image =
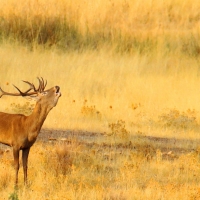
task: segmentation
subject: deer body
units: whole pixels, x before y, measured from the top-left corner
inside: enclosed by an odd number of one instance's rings
[[[44,87],[44,81],[39,79],[40,86],[37,91],[34,86],[34,85],[26,81],[26,82],[32,87],[24,93],[17,88],[20,93],[18,96],[28,96],[32,98],[36,98],[37,102],[33,111],[31,115],[27,116],[20,114],[11,114],[0,112],[0,143],[13,147],[13,151],[15,171],[16,174],[15,181],[16,186],[18,183],[19,157],[19,151],[22,150],[22,158],[24,173],[24,182],[27,183],[27,165],[29,152],[30,148],[35,142],[43,124],[49,112],[52,108],[56,106],[58,100],[61,95],[59,91],[60,87],[56,86],[44,92],[45,85]],[[0,87],[2,93],[3,93],[0,97],[6,95],[17,96],[16,92],[12,94],[4,92]],[[28,93],[32,88],[35,92]],[[37,96],[31,96],[35,94]]]

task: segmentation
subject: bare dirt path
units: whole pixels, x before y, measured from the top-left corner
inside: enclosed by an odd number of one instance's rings
[[[73,139],[75,139],[81,143],[93,147],[98,146],[112,148],[110,147],[121,149],[130,149],[135,150],[144,148],[153,149],[154,152],[158,149],[162,152],[167,153],[171,152],[177,156],[188,153],[196,151],[200,146],[200,140],[185,139],[169,138],[165,138],[149,136],[132,136],[129,140],[125,141],[116,141],[115,145],[114,145],[110,143],[111,139],[112,136],[105,136],[105,135],[101,133],[82,131],[60,130],[51,130],[43,129],[40,134],[38,138],[38,141],[44,141],[42,142],[53,141],[64,141],[69,142]]]
[[[200,146],[200,140],[183,139],[171,138],[162,138],[150,136],[133,136],[125,141],[116,141],[111,143],[110,141],[111,136],[106,136],[101,133],[82,131],[62,130],[42,129],[37,139],[37,142],[49,143],[65,142],[69,144],[74,139],[80,143],[80,144],[85,145],[90,148],[114,148],[120,150],[127,149],[125,150],[148,151],[154,155],[158,149],[167,156],[173,154],[175,159],[182,154],[198,151],[197,150]],[[0,144],[0,153],[6,150],[11,148],[1,144]]]

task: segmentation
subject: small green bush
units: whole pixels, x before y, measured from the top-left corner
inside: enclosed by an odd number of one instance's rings
[[[18,195],[16,190],[14,190],[14,192],[10,194],[9,199],[10,200],[19,200]]]

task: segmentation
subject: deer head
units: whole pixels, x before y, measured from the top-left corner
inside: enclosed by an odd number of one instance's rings
[[[1,93],[0,98],[4,95],[15,96],[20,96],[37,101],[37,103],[44,105],[50,109],[56,106],[59,98],[61,95],[59,86],[56,86],[47,90],[45,90],[46,84],[47,86],[47,80],[45,83],[44,80],[41,76],[41,80],[40,78],[37,78],[39,82],[39,85],[37,89],[36,89],[35,85],[27,81],[22,81],[26,83],[31,87],[29,89],[24,92],[22,92],[19,88],[14,85],[13,86],[17,89],[19,93],[9,93],[2,90],[2,88],[0,88]]]

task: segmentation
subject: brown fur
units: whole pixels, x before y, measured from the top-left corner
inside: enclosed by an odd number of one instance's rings
[[[61,95],[59,91],[59,87],[56,86],[48,90],[37,94],[39,95],[36,97],[37,101],[36,105],[33,112],[30,116],[26,116],[19,114],[11,114],[0,112],[0,143],[13,147],[13,151],[15,171],[16,172],[15,183],[17,186],[18,182],[19,158],[19,151],[22,150],[22,157],[24,173],[24,182],[27,183],[27,168],[28,156],[30,148],[36,140],[42,126],[50,110],[56,105],[58,100]]]

